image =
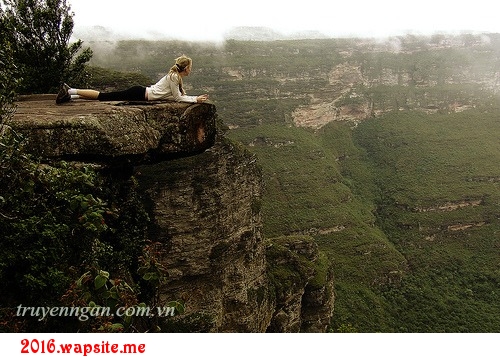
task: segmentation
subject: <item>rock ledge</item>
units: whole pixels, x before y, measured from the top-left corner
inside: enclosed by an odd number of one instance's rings
[[[162,160],[170,156],[185,156],[199,153],[213,146],[215,142],[216,132],[216,106],[209,103],[198,104],[169,102],[105,102],[78,100],[57,106],[54,95],[34,95],[22,97],[16,102],[17,110],[9,125],[28,139],[27,150],[47,158],[56,158],[89,159],[108,161],[120,158],[133,159],[134,163]]]

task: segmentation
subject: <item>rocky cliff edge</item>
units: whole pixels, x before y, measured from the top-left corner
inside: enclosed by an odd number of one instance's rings
[[[52,95],[22,96],[17,103],[17,110],[10,125],[18,132],[23,134],[28,140],[28,150],[47,158],[55,157],[100,160],[106,161],[124,159],[130,160],[133,164],[148,161],[160,161],[169,157],[193,154],[208,149],[214,145],[216,134],[216,110],[213,104],[195,104],[168,102],[105,102],[80,100],[57,106]]]

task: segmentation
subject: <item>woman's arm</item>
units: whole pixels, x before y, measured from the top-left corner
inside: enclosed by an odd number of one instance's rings
[[[173,97],[175,101],[182,102],[189,102],[194,103],[198,102],[198,100],[197,96],[193,96],[183,95],[180,90],[179,87],[179,81],[177,73],[172,75],[168,75],[168,80],[171,92]]]

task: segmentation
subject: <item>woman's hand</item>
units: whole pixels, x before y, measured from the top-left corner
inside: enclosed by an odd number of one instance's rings
[[[209,94],[204,94],[197,97],[197,103],[201,103],[207,101],[209,96],[207,95]]]

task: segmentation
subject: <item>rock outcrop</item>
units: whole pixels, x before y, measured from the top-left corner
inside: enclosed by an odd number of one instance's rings
[[[289,236],[276,238],[269,240],[267,248],[267,256],[268,272],[271,282],[271,286],[276,299],[276,303],[272,319],[267,331],[272,332],[324,332],[328,325],[334,302],[333,273],[328,259],[319,251],[316,243],[311,236]]]
[[[17,104],[17,109],[11,125],[15,130],[28,138],[28,150],[47,158],[74,158],[78,160],[89,159],[110,162],[122,159],[127,160],[134,164],[145,162],[160,161],[172,156],[188,155],[200,152],[214,145],[216,134],[216,110],[213,104],[199,104],[156,102],[118,102],[76,101],[60,106],[55,106],[52,95],[38,95],[22,97]]]
[[[333,308],[333,278],[330,265],[321,254],[312,238],[304,236],[266,240],[262,237],[260,206],[262,191],[261,173],[255,157],[217,132],[217,114],[214,104],[156,103],[108,103],[77,101],[56,108],[51,97],[34,97],[18,103],[18,110],[10,124],[15,130],[24,134],[29,140],[28,149],[51,161],[68,158],[75,161],[98,164],[109,171],[126,166],[139,183],[142,200],[150,218],[147,238],[157,245],[161,263],[168,273],[168,279],[160,288],[160,303],[182,298],[186,305],[184,314],[160,322],[162,330],[187,332],[324,332],[329,322]]]

